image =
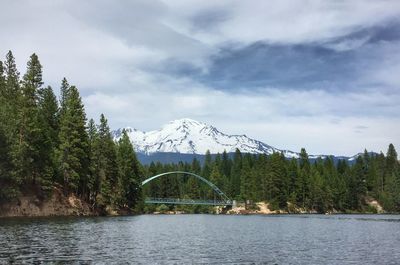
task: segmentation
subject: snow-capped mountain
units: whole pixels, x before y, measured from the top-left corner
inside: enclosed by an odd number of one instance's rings
[[[199,154],[204,155],[208,149],[212,154],[221,153],[225,150],[229,153],[234,152],[237,148],[243,153],[263,154],[261,153],[271,154],[275,152],[282,152],[288,158],[299,158],[299,153],[286,150],[281,150],[256,140],[250,138],[245,135],[229,135],[221,132],[214,127],[205,123],[196,121],[191,119],[178,119],[170,122],[158,130],[145,132],[135,129],[129,127],[125,128],[137,152],[146,154],[161,153]],[[115,140],[118,140],[122,133],[123,127],[113,132]],[[317,157],[325,157],[323,156],[310,156],[310,158]]]

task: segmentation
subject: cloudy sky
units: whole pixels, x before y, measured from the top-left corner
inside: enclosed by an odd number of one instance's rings
[[[152,130],[171,120],[187,117],[208,123],[229,134],[245,134],[278,148],[297,151],[304,146],[312,154],[352,155],[365,149],[385,152],[390,141],[400,150],[400,1],[372,1],[367,0],[309,1],[286,0],[266,1],[214,1],[194,0],[138,1],[0,0],[0,50],[2,60],[9,49],[13,51],[20,71],[24,73],[27,57],[36,51],[44,67],[44,81],[58,91],[63,76],[80,89],[89,117],[97,118],[103,112],[108,118],[112,128],[129,126],[144,130]]]

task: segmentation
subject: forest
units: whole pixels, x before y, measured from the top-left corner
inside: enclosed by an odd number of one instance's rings
[[[334,161],[333,157],[311,161],[305,149],[301,150],[299,159],[287,159],[280,152],[268,156],[264,154],[260,155],[243,154],[237,149],[232,159],[226,152],[216,155],[214,160],[208,151],[203,166],[195,158],[192,163],[167,164],[153,163],[144,167],[145,171],[150,176],[169,171],[180,170],[196,173],[208,179],[215,184],[231,198],[239,201],[268,202],[272,210],[280,209],[295,212],[301,209],[305,211],[313,211],[321,213],[330,212],[375,212],[376,210],[368,205],[368,201],[377,200],[387,212],[400,212],[400,186],[399,163],[394,145],[390,144],[386,156],[382,153],[378,154],[365,152],[350,163],[346,160]],[[174,198],[213,199],[213,194],[209,186],[200,183],[193,178],[178,175],[174,177],[162,178],[157,181],[153,181],[144,187],[144,193],[151,197]]]
[[[141,201],[141,191],[140,186],[141,166],[138,161],[128,136],[124,134],[118,142],[114,142],[105,115],[101,115],[98,125],[93,119],[87,120],[84,107],[78,89],[64,78],[61,83],[59,101],[51,86],[45,86],[42,77],[42,66],[36,54],[32,54],[27,64],[26,72],[21,79],[13,55],[10,50],[6,56],[4,63],[0,61],[0,121],[0,202],[10,201],[22,194],[34,193],[41,199],[50,196],[54,186],[61,186],[66,195],[73,193],[89,203],[95,209],[104,210],[107,206],[134,209]]]
[[[24,194],[34,193],[40,198],[44,199],[50,196],[54,187],[61,187],[65,195],[74,194],[89,203],[94,210],[103,211],[108,207],[129,209],[134,212],[151,211],[152,207],[144,208],[143,199],[147,197],[182,198],[205,198],[212,199],[214,195],[211,189],[194,178],[180,175],[155,180],[142,188],[141,181],[150,176],[167,171],[180,170],[196,173],[211,181],[231,198],[240,201],[267,201],[272,209],[280,209],[293,212],[297,209],[320,212],[375,212],[367,202],[376,199],[387,212],[400,212],[400,167],[395,148],[391,143],[385,155],[366,151],[351,163],[345,160],[334,161],[332,157],[310,161],[305,149],[301,150],[300,159],[287,159],[280,153],[257,155],[242,153],[238,150],[232,155],[225,153],[217,154],[214,159],[208,151],[203,165],[196,158],[190,163],[166,164],[154,163],[147,165],[140,165],[130,140],[125,131],[119,141],[114,141],[106,117],[102,114],[97,124],[93,119],[87,119],[82,99],[76,86],[72,85],[65,78],[61,81],[58,98],[50,86],[45,86],[42,77],[42,66],[37,55],[33,53],[29,58],[25,74],[21,77],[17,69],[13,54],[10,50],[0,64],[0,203],[12,201]]]

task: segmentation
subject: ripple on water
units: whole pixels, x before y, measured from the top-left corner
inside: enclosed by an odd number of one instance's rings
[[[191,215],[163,216],[143,215],[130,217],[11,219],[0,219],[0,264],[19,263],[51,262],[58,263],[70,262],[105,264],[137,263],[142,264],[219,264],[223,263],[244,264],[368,264],[397,264],[400,259],[400,215],[291,215],[269,216],[237,216]]]

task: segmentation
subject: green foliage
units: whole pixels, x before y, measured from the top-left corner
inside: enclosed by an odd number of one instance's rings
[[[28,62],[26,74],[24,75],[22,85],[22,95],[19,99],[17,118],[17,129],[18,139],[16,139],[14,147],[14,163],[16,167],[16,173],[18,178],[26,185],[37,185],[43,188],[43,190],[50,190],[52,170],[50,154],[51,150],[48,137],[46,133],[45,122],[40,112],[39,99],[39,91],[43,83],[42,78],[42,67],[36,54],[33,54]]]
[[[100,119],[100,124],[98,128],[98,148],[101,149],[99,153],[98,162],[98,167],[100,178],[100,192],[103,199],[106,204],[117,204],[117,190],[119,173],[118,170],[117,157],[116,146],[112,138],[109,126],[107,120],[102,113]]]
[[[133,208],[141,198],[142,191],[141,190],[141,178],[140,165],[137,159],[131,142],[125,130],[124,129],[122,136],[118,142],[117,151],[117,158],[119,171],[120,175],[119,182],[119,204],[122,206],[126,205],[130,208]]]
[[[167,213],[165,212],[169,211],[169,207],[164,204],[159,205],[156,209],[156,211],[162,213]]]
[[[86,116],[83,104],[77,88],[69,85],[68,81],[64,78],[61,83],[60,100],[60,107],[51,87],[43,87],[42,68],[38,56],[33,53],[27,64],[27,70],[21,82],[12,52],[9,51],[4,62],[0,62],[0,200],[4,201],[12,199],[21,191],[35,190],[50,191],[55,184],[63,185],[65,194],[73,193],[90,202],[94,209],[104,209],[108,206],[117,207],[128,207],[139,211],[143,205],[140,186],[142,167],[137,159],[132,146],[125,133],[118,145],[114,143],[106,118],[102,115],[98,127],[92,120],[86,125]],[[200,164],[196,167],[200,170]]]
[[[60,116],[59,145],[57,152],[57,156],[59,171],[62,177],[64,187],[67,192],[71,191],[81,195],[85,194],[87,185],[89,172],[89,141],[86,129],[86,117],[83,104],[78,91],[73,85],[69,89],[66,105],[65,113]]]
[[[242,155],[238,149],[232,157],[216,156],[214,160],[208,154],[200,172],[210,172],[209,179],[233,199],[269,202],[270,208],[277,210],[287,210],[291,212],[308,211],[314,211],[322,213],[332,211],[355,212],[372,211],[366,203],[366,199],[371,196],[379,201],[388,212],[400,212],[400,187],[399,164],[394,147],[390,145],[387,158],[383,155],[369,155],[368,152],[356,159],[355,163],[350,166],[345,160],[340,160],[335,163],[333,158],[319,159],[311,163],[305,149],[301,150],[300,159],[287,160],[282,154],[276,153],[269,156],[263,155],[255,156],[247,154]],[[144,190],[145,196],[196,199],[214,199],[215,194],[211,189],[194,178],[179,176],[174,177],[161,178],[150,183]],[[199,172],[198,162],[194,161],[190,163],[168,164],[163,165],[153,163],[145,167],[145,175],[150,176],[169,171],[184,169],[191,172]],[[194,212],[191,208],[187,206],[186,212]],[[230,171],[221,165],[230,165]],[[222,173],[227,171],[227,175]]]
[[[0,124],[0,188],[0,202],[9,200],[13,198],[18,194],[17,185],[18,184],[12,174],[12,160],[8,143],[3,129]]]

